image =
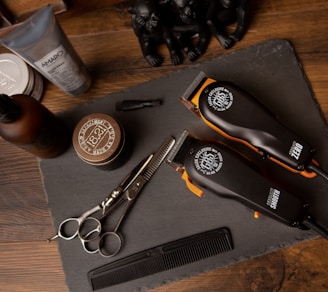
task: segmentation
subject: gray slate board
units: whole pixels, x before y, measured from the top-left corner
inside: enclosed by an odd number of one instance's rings
[[[167,76],[106,96],[101,99],[61,113],[72,129],[83,116],[96,112],[104,112],[118,119],[127,131],[132,143],[132,152],[129,160],[121,167],[113,171],[104,171],[85,164],[77,156],[72,147],[60,157],[50,160],[40,160],[40,168],[42,172],[49,205],[53,218],[55,229],[66,218],[79,215],[100,202],[138,162],[156,149],[169,134],[178,137],[185,128],[201,138],[213,137],[222,139],[218,134],[204,125],[202,121],[186,109],[179,101],[181,95],[201,70],[214,79],[231,81],[257,97],[277,115],[283,123],[311,143],[318,151],[316,157],[323,169],[328,170],[328,146],[327,127],[307,79],[289,41],[276,39],[268,41],[176,72]],[[168,165],[163,164],[145,188],[134,206],[121,231],[125,239],[125,245],[120,254],[111,259],[104,258],[97,254],[91,255],[84,252],[78,239],[69,241],[59,240],[59,248],[69,290],[77,292],[92,291],[86,275],[88,271],[125,256],[180,238],[219,227],[228,227],[231,231],[234,243],[234,250],[185,266],[108,288],[102,291],[141,291],[223,266],[255,257],[317,236],[313,231],[303,231],[289,227],[263,216],[258,220],[253,219],[253,211],[235,201],[221,198],[207,191],[203,198],[198,198],[187,189],[179,174]],[[268,161],[264,161],[246,149],[240,149],[260,164],[264,165],[272,176],[288,184],[293,192],[302,197],[310,203],[313,216],[323,225],[328,227],[327,204],[328,184],[319,178],[309,180],[298,175],[292,174]],[[164,104],[158,107],[126,112],[118,112],[115,108],[116,102],[128,99],[154,99],[162,97]]]

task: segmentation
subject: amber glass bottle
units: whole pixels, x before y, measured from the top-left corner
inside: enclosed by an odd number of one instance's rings
[[[52,158],[58,156],[66,150],[70,143],[71,139],[67,128],[63,122],[39,102],[32,97],[20,94],[14,95],[10,97],[4,94],[0,94],[0,136],[4,139],[16,145],[41,158]]]

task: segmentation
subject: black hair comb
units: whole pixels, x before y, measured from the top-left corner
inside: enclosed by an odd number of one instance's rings
[[[212,256],[232,250],[232,241],[230,233],[227,228],[220,228],[208,231],[180,239],[152,248],[140,252],[126,257],[90,271],[88,275],[93,291],[125,282],[163,271],[168,270]]]

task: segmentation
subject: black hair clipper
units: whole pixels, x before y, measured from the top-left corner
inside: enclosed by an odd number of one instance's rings
[[[206,77],[205,73],[201,72],[185,92],[180,100],[192,111],[202,118],[207,125],[225,137],[244,144],[265,157],[293,172],[299,173],[308,178],[315,177],[318,173],[328,180],[328,174],[318,167],[313,158],[315,151],[308,143],[277,121],[273,114],[252,96],[236,86],[228,82],[220,82],[210,78]]]
[[[182,177],[186,182],[188,188],[198,196],[202,196],[203,192],[200,188],[205,188],[223,197],[232,198],[257,211],[273,218],[288,225],[302,229],[309,227],[315,230],[328,239],[328,232],[320,226],[316,224],[308,214],[308,205],[299,198],[276,186],[266,179],[253,167],[246,160],[226,146],[217,141],[211,142],[199,140],[193,137],[185,130],[180,137],[167,159],[167,162],[179,172],[182,173]]]

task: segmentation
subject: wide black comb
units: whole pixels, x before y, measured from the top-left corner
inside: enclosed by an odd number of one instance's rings
[[[212,256],[232,250],[232,241],[230,233],[227,228],[220,228],[208,231],[180,239],[152,248],[148,249],[126,257],[92,270],[87,274],[93,290],[96,290],[125,282],[163,271],[168,270]]]

